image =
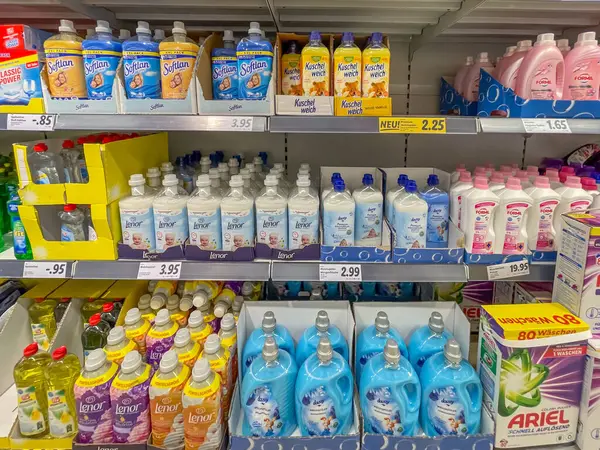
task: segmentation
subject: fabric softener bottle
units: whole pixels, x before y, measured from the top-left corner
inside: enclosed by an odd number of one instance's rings
[[[243,38],[238,45],[236,54],[238,63],[239,95],[238,99],[245,99],[262,100],[266,98],[272,74],[273,56],[273,48],[270,42],[262,36],[259,22],[251,22],[248,32],[248,36]]]
[[[303,362],[317,350],[320,340],[323,336],[327,336],[334,351],[338,353],[348,362],[349,355],[348,345],[344,337],[339,328],[331,324],[327,312],[323,310],[318,312],[315,325],[305,330],[298,343],[296,354],[296,362],[300,368]]]
[[[453,338],[452,334],[445,329],[442,315],[438,312],[433,312],[430,317],[428,325],[417,329],[412,335],[408,347],[410,358],[410,362],[419,376],[423,365],[428,358],[437,353],[443,351],[445,345],[448,340]]]

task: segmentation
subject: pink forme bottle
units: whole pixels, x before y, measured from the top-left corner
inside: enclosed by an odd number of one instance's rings
[[[564,65],[565,71],[563,94],[562,98],[566,100],[599,100],[600,72],[600,50],[595,32],[586,32],[578,35],[578,39],[573,48],[566,56]]]
[[[464,80],[468,72],[473,65],[474,64],[474,60],[472,56],[467,56],[464,64],[459,70],[456,75],[454,82],[454,88],[459,94],[463,95],[463,86]]]
[[[518,96],[527,99],[554,100],[562,98],[563,85],[564,79],[564,60],[561,52],[558,48],[553,33],[539,34],[533,48],[527,53],[520,67],[516,83],[515,92]]]
[[[494,66],[489,59],[487,51],[479,54],[474,63],[469,69],[463,81],[463,90],[462,94],[468,101],[478,101],[480,78],[480,69],[482,69],[489,73],[490,73],[494,70]]]
[[[509,46],[500,60],[497,64],[495,69],[492,74],[496,80],[500,81],[499,80],[506,66],[507,62],[510,61],[509,57],[513,55],[517,48],[516,46]]]
[[[517,77],[519,73],[519,70],[524,59],[532,48],[532,40],[524,40],[518,42],[515,51],[509,57],[505,58],[502,68],[502,72],[495,78],[504,86],[511,89],[515,89]]]
[[[557,46],[561,52],[565,59],[571,48],[569,45],[569,40],[567,39],[561,39],[557,41]]]

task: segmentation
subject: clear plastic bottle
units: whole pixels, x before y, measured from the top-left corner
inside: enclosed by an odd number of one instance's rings
[[[287,199],[282,193],[278,187],[278,178],[274,175],[268,175],[265,180],[265,187],[255,201],[256,207],[256,220],[257,224],[256,235],[257,242],[267,245],[272,248],[283,249],[287,249],[288,220],[287,211]]]
[[[84,225],[85,216],[84,213],[73,204],[67,204],[63,206],[63,211],[58,213],[61,220],[61,241],[66,242],[85,241],[86,237]]]
[[[352,197],[346,190],[344,181],[340,178],[334,182],[334,190],[323,199],[323,231],[324,245],[335,246],[354,246],[355,221],[355,202]]]
[[[155,239],[153,208],[154,195],[146,192],[145,180],[142,174],[132,174],[128,182],[131,187],[131,195],[120,200],[119,203],[123,244],[128,245],[134,249],[143,249],[152,252],[156,250]]]
[[[64,171],[64,166],[61,158],[59,154],[48,150],[48,146],[44,143],[39,143],[34,145],[33,152],[29,154],[28,159],[29,165],[31,169],[32,176],[34,184],[57,184],[65,182]]]
[[[80,182],[82,181],[76,181],[75,174],[79,174],[78,170],[74,170],[75,166],[73,162],[72,156],[74,152],[75,143],[71,140],[65,140],[62,144],[62,148],[60,152],[64,169],[64,179],[66,183],[71,183]],[[75,162],[77,158],[75,154]]]
[[[373,247],[380,246],[382,241],[383,196],[380,190],[373,186],[373,176],[365,173],[362,180],[363,186],[353,191],[352,196],[356,205],[355,232],[355,246]]]
[[[240,175],[234,175],[230,181],[230,190],[224,198],[221,203],[223,250],[232,251],[242,247],[254,246],[255,228],[254,199],[246,193],[243,185],[243,181]]]
[[[199,176],[197,180],[197,189],[187,202],[187,206],[190,236],[190,244],[199,246],[203,250],[222,250],[221,227],[221,210],[220,206],[222,199],[219,190],[213,190],[209,176],[205,174]]]
[[[168,248],[174,246],[183,245],[188,238],[187,202],[189,197],[186,191],[178,185],[177,177],[173,174],[167,174],[163,180],[163,189],[153,201],[154,220],[157,251],[162,252]]]
[[[57,304],[55,300],[40,298],[36,298],[33,303],[28,309],[30,320],[33,341],[37,343],[41,351],[49,351],[51,342],[56,332],[57,328],[54,312]]]

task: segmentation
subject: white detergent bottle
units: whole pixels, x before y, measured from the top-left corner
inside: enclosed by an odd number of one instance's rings
[[[557,249],[559,249],[562,236],[562,214],[572,211],[579,211],[588,209],[592,202],[593,198],[590,194],[583,189],[581,184],[580,177],[572,176],[568,176],[563,186],[555,190],[560,195],[561,199],[559,205],[556,207],[554,215],[554,227],[556,231],[556,235],[555,244]]]
[[[333,190],[333,185],[336,179],[341,179],[341,173],[337,172],[334,172],[331,176],[331,184],[323,189],[321,193],[321,201],[323,201]]]
[[[156,247],[155,242],[153,208],[152,208],[154,196],[146,192],[147,189],[143,175],[139,174],[132,174],[129,180],[129,184],[131,187],[131,196],[124,198],[119,201],[119,206],[122,231],[122,243],[134,249],[142,249],[154,252]]]
[[[272,170],[271,168],[269,175],[272,175],[276,177],[278,181],[278,186],[281,193],[287,197],[289,193],[289,191],[287,187],[287,185],[283,176],[283,172],[279,169],[273,168]]]
[[[222,234],[223,246],[223,250],[230,251],[234,251],[242,247],[250,247],[254,245],[255,227],[254,201],[253,197],[246,193],[243,186],[243,181],[240,175],[234,175],[229,182],[230,189],[226,196],[222,199],[221,206]]]
[[[396,232],[396,248],[426,248],[426,242],[428,203],[418,194],[416,182],[413,180],[408,180],[405,187],[405,193],[396,197],[393,204],[394,212],[394,220],[393,224]]]
[[[311,244],[317,244],[319,241],[319,197],[317,193],[310,188],[310,179],[305,176],[299,176],[297,182],[297,188],[291,192],[288,202],[288,227],[289,231],[288,240],[288,245],[290,250],[299,249]]]
[[[409,178],[406,174],[399,174],[397,181],[397,186],[392,188],[387,191],[385,201],[385,214],[388,221],[393,226],[394,216],[394,209],[393,205],[396,198],[404,194],[406,184]]]
[[[256,184],[252,181],[250,171],[246,168],[239,171],[244,183],[244,190],[255,198],[260,194],[261,190]]]
[[[221,229],[221,216],[220,205],[222,198],[219,192],[213,193],[211,186],[209,175],[205,174],[197,177],[197,189],[187,202],[188,215],[190,238],[190,245],[196,245],[204,250],[222,250]]]
[[[265,244],[272,248],[281,249],[287,249],[288,225],[288,216],[287,209],[288,207],[287,198],[278,188],[278,178],[274,175],[268,175],[265,179],[265,187],[258,196],[255,201],[256,209],[256,239],[257,243]]]
[[[527,216],[527,224],[528,246],[531,251],[553,251],[556,249],[555,244],[555,239],[556,233],[553,222],[555,210],[560,201],[560,195],[551,189],[548,177],[542,176],[538,176],[535,180],[533,186],[524,190],[532,199],[533,204]]]
[[[517,178],[511,177],[506,181],[506,187],[499,195],[499,202],[494,220],[494,229],[496,237],[494,252],[496,254],[501,254],[510,255],[527,253],[527,244],[528,240],[526,227],[527,219],[527,214],[533,203],[531,197],[522,190],[520,181]]]
[[[373,176],[365,173],[362,180],[363,186],[355,190],[352,195],[356,205],[355,230],[355,245],[363,247],[373,247],[380,246],[382,241],[383,201],[383,195],[380,190],[373,186]]]
[[[473,184],[470,172],[465,171],[460,174],[458,182],[451,188],[449,193],[450,199],[450,219],[460,230],[462,225],[461,217],[462,213],[462,206],[465,193],[473,188]]]
[[[474,64],[474,58],[471,56],[467,56],[465,61],[457,73],[454,81],[453,86],[459,94],[463,95],[463,86],[464,80],[469,70]]]
[[[324,245],[331,246],[355,246],[355,202],[351,195],[345,189],[345,183],[341,178],[334,181],[334,189],[323,201],[323,225]]]
[[[504,175],[500,172],[495,171],[490,178],[489,183],[489,188],[494,192],[499,193],[496,191],[499,191],[505,188],[505,182]]]
[[[494,66],[488,57],[488,52],[481,52],[478,56],[474,64],[469,69],[463,83],[463,97],[470,101],[477,101],[479,94],[479,87],[481,75],[480,74],[480,69],[482,69],[489,73],[490,73],[494,70]]]
[[[451,187],[458,182],[461,173],[467,170],[465,167],[465,164],[458,164],[454,172],[451,173],[450,185]]]
[[[178,185],[178,180],[175,174],[167,174],[163,180],[163,188],[153,202],[154,219],[156,242],[156,248],[158,252],[162,252],[171,247],[180,245],[184,245],[188,237],[187,201],[189,197],[186,191]]]
[[[495,235],[493,227],[494,214],[499,201],[498,196],[489,189],[487,178],[478,176],[475,179],[473,188],[469,191],[465,197],[461,214],[462,218],[463,228],[465,235],[465,248],[469,253],[478,254],[492,254],[495,246]]]

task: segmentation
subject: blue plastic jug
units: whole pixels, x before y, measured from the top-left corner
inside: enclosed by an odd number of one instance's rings
[[[438,176],[434,174],[430,174],[427,181],[428,185],[421,193],[422,198],[427,202],[428,207],[427,220],[426,243],[426,248],[448,248],[449,214],[449,196],[447,192],[439,188],[439,180]]]
[[[410,358],[410,362],[419,376],[423,365],[428,358],[437,353],[443,351],[445,345],[448,340],[453,338],[452,334],[445,329],[442,315],[438,312],[433,312],[430,317],[429,324],[418,329],[412,334],[408,347]]]
[[[420,415],[420,420],[423,430],[428,436],[451,435],[465,436],[480,433],[480,423],[482,399],[482,388],[480,380],[476,372],[470,364],[463,359],[459,344],[456,340],[452,339],[445,344],[444,351],[431,356],[424,364],[420,376],[422,388]]]
[[[394,339],[388,339],[383,352],[370,359],[363,370],[363,374],[360,383],[359,394],[364,423],[365,432],[397,436],[413,436],[419,432],[419,411],[421,400],[421,388],[418,376],[408,360],[401,356],[398,344]]]
[[[296,351],[296,364],[300,367],[305,360],[316,352],[320,340],[322,336],[327,336],[334,351],[338,353],[347,361],[349,360],[349,354],[348,345],[342,333],[339,328],[331,324],[327,312],[323,310],[318,312],[315,325],[305,330],[298,343]]]

